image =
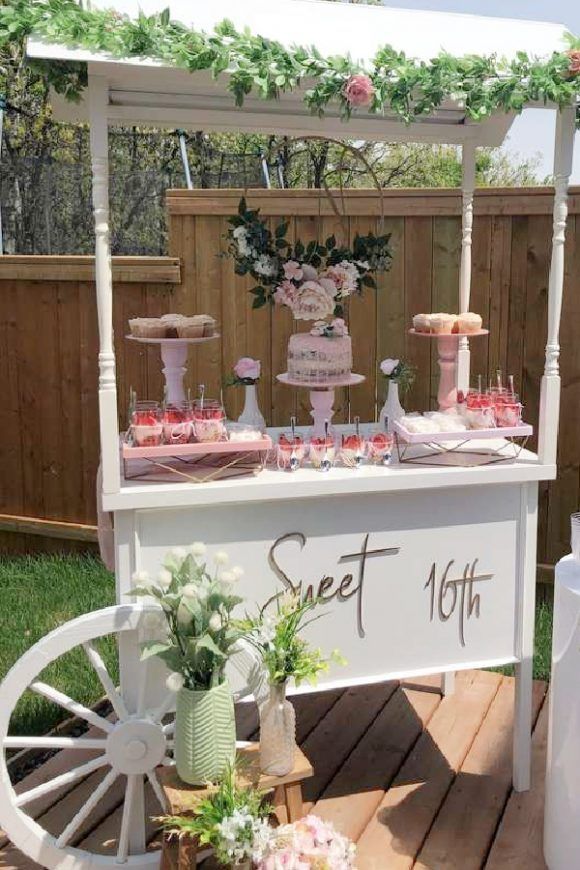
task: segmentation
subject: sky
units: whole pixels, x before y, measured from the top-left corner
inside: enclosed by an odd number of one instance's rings
[[[512,18],[520,18],[554,22],[562,24],[575,34],[580,36],[580,0],[507,0],[383,0],[386,6],[454,12]],[[523,158],[539,157],[540,161],[536,171],[540,179],[552,173],[555,118],[555,112],[547,110],[527,109],[515,120],[505,145],[505,150]],[[580,131],[576,136],[575,158],[571,182],[580,185]]]

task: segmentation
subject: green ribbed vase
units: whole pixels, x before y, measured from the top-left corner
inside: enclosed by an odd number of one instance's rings
[[[174,748],[177,771],[181,779],[188,784],[199,785],[219,780],[225,772],[228,765],[234,762],[236,747],[236,735],[233,696],[228,682],[224,681],[220,686],[207,690],[193,691],[183,687],[177,694]]]

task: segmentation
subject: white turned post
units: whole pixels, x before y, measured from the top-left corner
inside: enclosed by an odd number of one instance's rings
[[[89,76],[89,104],[90,138],[93,184],[93,201],[95,236],[95,269],[99,338],[99,413],[103,493],[117,492],[120,487],[120,473],[118,435],[118,423],[112,309],[113,293],[109,231],[108,158],[108,122],[107,117],[108,95],[108,81],[101,76]]]
[[[472,260],[473,201],[474,197],[476,170],[476,148],[472,142],[466,142],[462,147],[462,231],[459,296],[459,308],[460,314],[469,311],[470,301]],[[468,338],[463,337],[459,341],[457,361],[457,388],[465,392],[469,388],[470,376],[470,355]]]
[[[554,183],[555,191],[553,211],[553,225],[552,248],[548,293],[548,336],[547,340],[544,373],[541,384],[538,447],[539,457],[543,463],[555,464],[557,460],[557,445],[560,397],[559,354],[559,332],[563,294],[565,233],[568,210],[567,201],[568,185],[572,167],[575,126],[575,108],[571,106],[560,110],[557,115],[554,161]]]

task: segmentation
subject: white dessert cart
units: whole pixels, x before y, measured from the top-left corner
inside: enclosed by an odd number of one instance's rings
[[[33,791],[17,795],[10,784],[3,752],[1,764],[0,823],[19,849],[44,866],[63,870],[126,864],[135,868],[155,866],[160,858],[146,849],[145,783],[159,794],[154,768],[165,760],[172,726],[161,723],[173,699],[157,695],[163,679],[139,662],[139,632],[145,607],[128,603],[134,570],[156,570],[167,548],[200,540],[230,550],[246,569],[241,592],[256,601],[283,587],[311,588],[328,601],[329,614],[312,626],[312,638],[325,648],[340,647],[350,664],[333,672],[323,686],[340,686],[429,673],[513,663],[516,669],[514,784],[517,790],[529,789],[538,481],[555,478],[560,387],[558,337],[563,285],[567,190],[572,161],[575,105],[557,112],[553,246],[549,286],[549,323],[541,393],[538,455],[525,450],[513,462],[477,467],[366,466],[357,470],[337,467],[325,475],[307,467],[292,474],[267,469],[253,478],[206,483],[145,483],[123,479],[121,472],[110,266],[107,133],[109,124],[148,125],[223,131],[257,131],[293,135],[319,134],[352,139],[443,143],[461,146],[463,165],[462,236],[459,309],[469,310],[476,147],[501,145],[514,119],[511,114],[497,114],[480,123],[472,123],[451,97],[435,114],[406,126],[395,118],[356,111],[346,124],[331,107],[321,119],[308,113],[299,90],[270,103],[250,95],[241,109],[234,107],[225,75],[216,80],[145,59],[115,59],[76,48],[31,40],[27,49],[32,58],[87,61],[90,80],[85,98],[78,106],[54,98],[57,118],[90,121],[99,331],[99,391],[103,508],[114,513],[117,607],[84,616],[47,637],[19,661],[5,682],[0,727],[4,750],[30,746],[78,749],[100,753]],[[368,59],[384,41],[414,57],[431,58],[443,47],[454,54],[514,55],[519,48],[541,56],[562,48],[564,28],[557,25],[375,7],[288,0],[214,0],[210,3],[170,0],[170,16],[210,32],[223,18],[289,45],[307,40],[326,54],[351,52]],[[97,731],[92,738],[15,738],[6,735],[13,703],[28,686],[88,721]],[[100,677],[116,715],[106,721],[36,678],[46,663],[81,643]],[[105,857],[71,845],[77,831],[118,776],[126,777],[125,799],[116,853]],[[55,838],[33,820],[36,802],[105,765],[109,771],[88,801]],[[120,688],[116,690],[92,640],[110,631],[119,633]],[[469,341],[459,339],[456,382],[465,389],[469,379]],[[159,0],[116,0],[119,12],[157,11]],[[110,0],[93,0],[93,6],[110,6]]]

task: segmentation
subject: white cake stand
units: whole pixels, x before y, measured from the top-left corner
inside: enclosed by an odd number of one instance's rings
[[[455,405],[457,400],[456,380],[457,376],[457,363],[459,339],[464,337],[469,339],[490,334],[488,329],[482,329],[473,333],[463,333],[443,334],[425,333],[410,329],[409,334],[414,336],[437,340],[438,358],[440,373],[438,393],[437,397],[439,409],[443,411]]]
[[[126,336],[127,339],[145,344],[159,345],[164,366],[162,370],[165,380],[167,401],[171,404],[178,404],[184,401],[186,397],[184,391],[183,380],[187,370],[187,359],[188,345],[204,344],[219,338],[221,334],[216,334],[211,336],[198,338],[146,338],[130,335]]]
[[[277,375],[277,380],[286,385],[294,387],[310,389],[310,401],[312,406],[311,415],[313,419],[313,432],[315,436],[324,436],[325,430],[325,422],[331,423],[334,409],[335,388],[353,386],[365,382],[365,376],[358,374],[351,374],[347,377],[334,381],[330,384],[321,385],[320,383],[300,381],[290,377],[287,373]]]

